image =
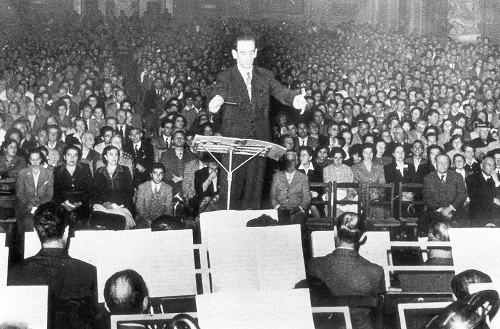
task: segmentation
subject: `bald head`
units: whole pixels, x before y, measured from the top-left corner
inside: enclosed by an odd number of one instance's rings
[[[107,280],[104,289],[104,296],[107,308],[111,314],[138,314],[142,313],[147,309],[148,301],[148,290],[142,276],[133,270],[124,270],[113,275]]]

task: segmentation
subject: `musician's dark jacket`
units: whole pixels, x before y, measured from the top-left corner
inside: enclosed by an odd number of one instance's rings
[[[18,264],[11,266],[8,277],[8,285],[14,286],[19,285],[27,286],[36,285],[47,285],[49,289],[49,329],[59,329],[87,328],[86,324],[92,327],[97,308],[97,276],[96,267],[87,263],[70,257],[64,248],[43,248],[34,256],[26,259]]]

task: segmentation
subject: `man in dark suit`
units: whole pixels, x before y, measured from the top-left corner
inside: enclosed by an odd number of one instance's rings
[[[424,143],[420,140],[415,140],[412,144],[412,155],[404,160],[405,163],[409,165],[408,169],[409,173],[412,178],[412,183],[423,183],[423,179],[427,174],[427,160],[423,157]],[[386,178],[388,177],[386,174]]]
[[[147,111],[152,109],[156,109],[156,103],[163,100],[163,95],[164,83],[163,79],[157,77],[152,88],[146,91],[144,98],[143,105],[144,103],[144,109]]]
[[[500,210],[500,201],[496,196],[500,182],[497,174],[495,170],[495,160],[491,157],[484,157],[481,162],[481,171],[471,174],[466,179],[467,191],[470,199],[469,210],[469,218],[472,226],[484,226],[485,224],[492,223],[499,226],[498,213]]]
[[[68,240],[70,216],[63,206],[56,202],[49,202],[39,206],[34,215],[34,225],[42,245],[41,250],[34,256],[26,259],[20,263],[10,267],[8,278],[8,285],[48,285],[49,297],[49,316],[48,327],[53,329],[93,327],[97,306],[97,275],[96,268],[91,265],[70,257],[66,248]]]
[[[384,272],[382,267],[372,263],[360,256],[358,252],[365,230],[364,221],[357,214],[350,212],[346,212],[337,219],[337,227],[339,246],[331,253],[323,257],[313,258],[309,264],[309,277],[318,279],[324,283],[328,288],[333,296],[341,297],[350,296],[371,296],[376,297],[380,294],[385,294],[385,287]],[[353,324],[353,328],[360,329],[372,329],[369,309],[351,308],[351,312]]]
[[[122,109],[121,109],[116,112],[116,114],[117,126],[115,132],[121,135],[125,144],[130,141],[129,137],[132,127],[132,126],[127,124],[126,121],[126,111]]]
[[[162,135],[158,137],[153,138],[151,142],[154,148],[154,154],[155,162],[159,161],[163,152],[172,147],[172,136],[174,124],[172,120],[164,119],[161,124],[162,128]]]
[[[442,220],[447,221],[456,226],[467,226],[465,212],[463,205],[467,197],[467,193],[464,181],[461,175],[452,170],[448,170],[450,165],[450,158],[445,154],[441,154],[436,157],[437,170],[427,175],[424,179],[424,201],[427,207],[427,211],[419,218],[418,224],[420,234],[427,235],[429,225],[434,221]]]
[[[297,131],[297,136],[298,137],[294,138],[295,144],[295,151],[299,153],[299,147],[302,146],[307,146],[311,147],[314,152],[315,148],[319,145],[318,139],[313,137],[309,135],[309,130],[308,126],[305,122],[301,121],[297,126],[298,132]]]
[[[210,98],[209,109],[213,114],[221,110],[221,136],[256,139],[266,141],[271,141],[271,135],[269,119],[269,111],[270,95],[282,103],[300,109],[305,109],[306,101],[302,95],[298,95],[293,91],[286,88],[275,79],[273,73],[265,69],[254,66],[253,62],[257,55],[257,51],[254,37],[244,36],[237,39],[232,54],[238,64],[225,71],[221,72],[217,78],[217,82]],[[266,160],[262,157],[256,157],[237,170],[233,176],[231,196],[232,203],[231,208],[236,209],[259,209],[261,204],[261,198]],[[223,175],[222,180],[221,197],[222,205],[227,198],[227,175]],[[248,156],[234,156],[233,169],[247,160]],[[225,156],[222,164],[227,165],[230,157]]]
[[[143,135],[142,130],[136,127],[131,127],[129,134],[129,138],[130,142],[126,143],[123,149],[124,151],[132,156],[134,166],[133,179],[134,183],[134,187],[136,187],[148,180],[151,167],[154,161],[154,150],[152,145],[146,140],[141,138]]]
[[[207,166],[195,172],[194,182],[194,186],[196,194],[193,199],[194,207],[200,213],[206,211],[207,209],[215,207],[216,204],[219,198],[220,184],[220,171],[218,162],[210,156],[202,160]]]

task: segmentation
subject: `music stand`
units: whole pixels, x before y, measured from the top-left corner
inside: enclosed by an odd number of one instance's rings
[[[227,173],[228,190],[227,203],[227,210],[230,210],[231,189],[233,173],[252,159],[258,156],[271,158],[272,159],[277,160],[287,151],[284,147],[268,142],[258,140],[216,136],[208,136],[196,135],[193,141],[196,150],[209,152],[213,157],[213,153],[218,153],[229,154],[229,163],[227,169],[216,157],[215,159],[219,164]],[[247,155],[251,156],[234,169],[232,167],[233,155]]]

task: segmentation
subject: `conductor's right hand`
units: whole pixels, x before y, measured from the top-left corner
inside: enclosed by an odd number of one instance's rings
[[[219,95],[215,95],[209,103],[209,111],[213,113],[215,113],[219,111],[221,106],[223,105],[224,101],[223,97]]]

